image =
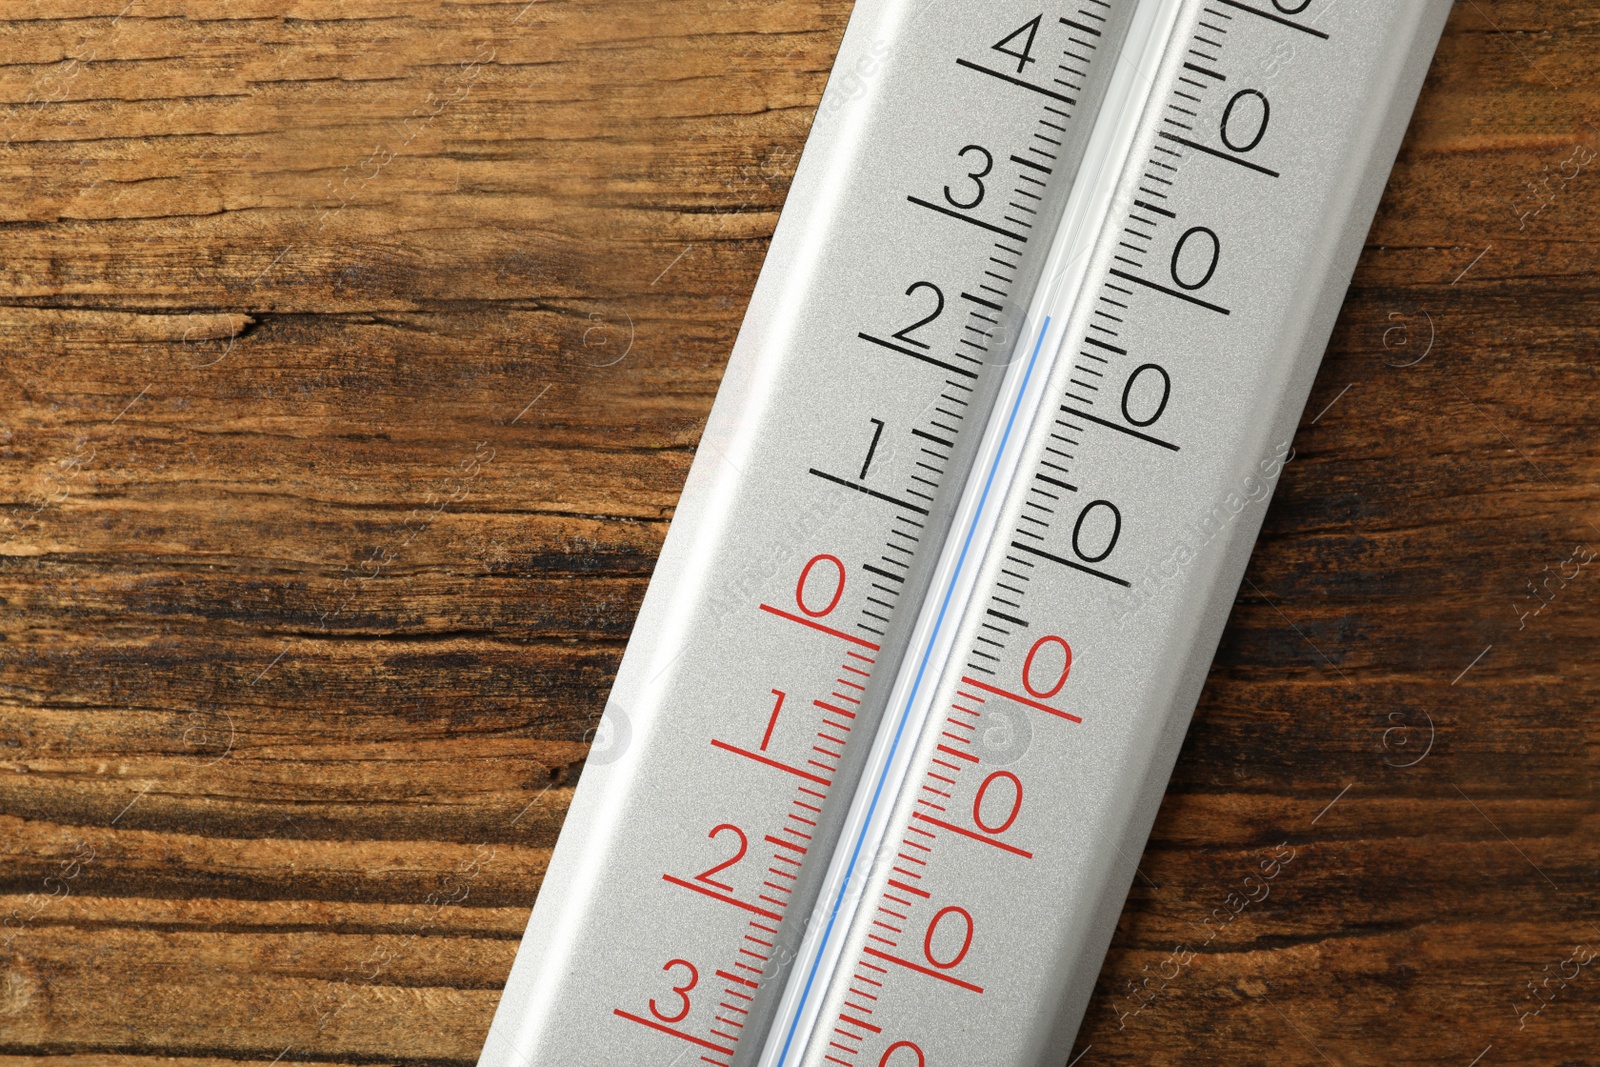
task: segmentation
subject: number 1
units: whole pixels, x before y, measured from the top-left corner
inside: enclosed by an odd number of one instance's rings
[[[760,747],[760,751],[766,751],[785,698],[785,692],[772,688],[771,693],[777,697],[771,713]]]

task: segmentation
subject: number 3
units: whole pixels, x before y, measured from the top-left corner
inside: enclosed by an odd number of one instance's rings
[[[993,155],[983,147],[975,144],[968,144],[959,151],[958,156],[964,159],[970,153],[979,153],[984,161],[981,169],[969,172],[967,176],[976,188],[976,193],[970,201],[961,201],[957,199],[948,185],[944,186],[944,196],[951,206],[963,210],[969,210],[975,208],[981,204],[986,194],[986,187],[981,179],[989,175],[993,166]]]
[[[680,997],[682,1007],[676,1014],[670,1016],[661,1012],[654,998],[650,1000],[649,1007],[653,1015],[659,1020],[666,1023],[677,1023],[686,1018],[690,1010],[689,992],[695,988],[699,978],[697,969],[686,960],[676,959],[666,962],[662,971],[669,971],[678,966],[688,969],[689,979],[685,984],[672,987],[672,991]]]

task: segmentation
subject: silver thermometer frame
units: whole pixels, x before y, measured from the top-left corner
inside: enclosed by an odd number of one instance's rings
[[[1135,0],[1002,0],[952,9],[941,0],[861,0],[853,13],[821,105],[482,1055],[481,1067],[652,1062],[672,1048],[713,1064],[755,1063],[857,778],[981,433],[1044,267],[1073,178]],[[732,870],[717,865],[735,853],[747,859]],[[936,304],[945,314],[917,326]]]
[[[1057,242],[1062,284],[1030,349],[1038,367],[1001,395],[837,852],[762,1067],[983,1063],[1021,1066],[1065,1063],[1143,849],[1356,262],[1450,8],[1449,0],[1346,0],[1291,17],[1268,0],[1154,0],[1143,66],[1160,71],[1126,114],[1103,113],[1108,167],[1088,158],[1073,197],[1111,208]],[[1157,405],[1127,399],[1147,367],[1166,383]],[[1027,741],[996,754],[983,733],[1020,724]],[[1297,69],[1260,91],[1286,39]],[[805,973],[821,974],[820,1005],[806,1012]],[[1240,103],[1256,106],[1256,122],[1230,125]],[[1124,157],[1116,134],[1135,134]]]
[[[857,6],[480,1062],[481,1067],[703,1062],[722,1067],[1064,1063],[1098,970],[1435,44],[1450,0],[1003,0],[946,11],[944,0],[864,0]]]

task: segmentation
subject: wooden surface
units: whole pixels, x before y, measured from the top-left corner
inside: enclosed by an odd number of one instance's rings
[[[846,0],[646,0],[428,3],[288,0],[13,0],[0,23],[0,604],[0,1064],[473,1063],[481,1044],[851,6]],[[1595,441],[1600,199],[1600,15],[1583,0],[1464,0],[1455,9],[1079,1039],[1082,1064],[1600,1064],[1600,938],[1599,695],[1600,471]],[[1280,842],[1293,852],[1258,902],[1244,880]]]

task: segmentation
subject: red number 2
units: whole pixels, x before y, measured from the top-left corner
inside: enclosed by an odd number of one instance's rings
[[[714,839],[724,831],[730,831],[738,838],[738,850],[731,858],[695,876],[694,880],[732,893],[733,887],[709,877],[737,863],[745,856],[748,844],[746,835],[737,827],[731,824],[720,824],[709,832],[708,837]]]

